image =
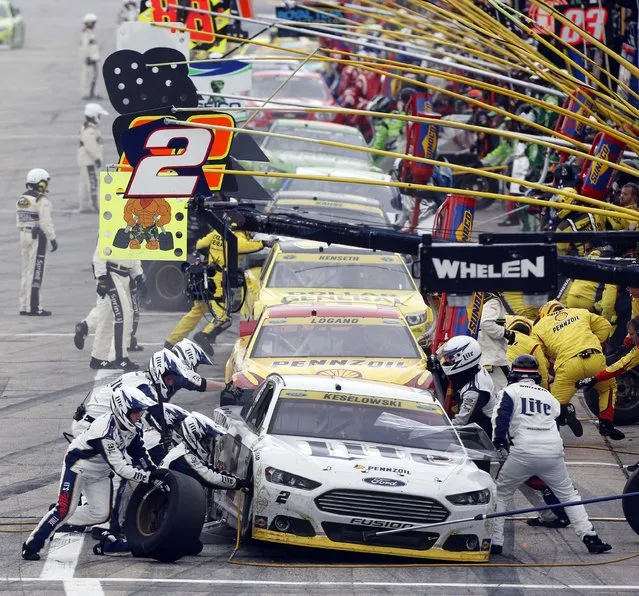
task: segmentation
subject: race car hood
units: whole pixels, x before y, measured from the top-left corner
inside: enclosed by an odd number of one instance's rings
[[[295,374],[329,376],[353,379],[361,379],[421,387],[426,387],[430,380],[430,374],[426,369],[425,360],[418,359],[329,358],[298,357],[300,358],[281,358],[267,359],[263,358],[247,359],[244,363],[242,370],[238,371],[244,374],[250,373],[252,377],[263,379],[272,373],[285,374]]]
[[[294,173],[298,167],[309,166],[332,169],[338,165],[345,168],[351,168],[360,170],[368,169],[365,160],[352,159],[342,156],[336,156],[320,153],[318,144],[318,152],[310,153],[302,152],[272,151],[264,150],[269,158],[272,167],[285,172]],[[374,171],[381,171],[371,164],[370,169]]]
[[[491,487],[491,479],[463,455],[395,446],[358,442],[269,435],[261,450],[261,458],[265,466],[271,466],[332,486],[337,485],[363,489],[396,489],[402,492],[418,492],[431,495],[441,486],[456,478],[463,487],[459,492]],[[446,494],[456,493],[449,484],[446,489]]]
[[[304,304],[315,303],[362,304],[360,303],[395,306],[400,309],[402,313],[424,311],[425,307],[423,300],[417,291],[409,290],[368,290],[329,288],[318,289],[306,288],[276,288],[274,289],[263,289],[260,293],[260,300],[264,306],[270,306],[278,304]]]

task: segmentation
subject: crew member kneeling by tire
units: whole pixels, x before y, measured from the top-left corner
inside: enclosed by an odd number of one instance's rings
[[[211,419],[194,411],[182,422],[183,442],[171,449],[161,464],[161,467],[172,471],[179,472],[197,480],[203,488],[228,489],[241,489],[250,490],[250,480],[243,480],[213,468],[209,463],[214,452],[217,438],[226,433],[225,429],[218,425]],[[203,547],[201,542],[198,538],[184,554],[189,555],[196,555],[200,553]]]

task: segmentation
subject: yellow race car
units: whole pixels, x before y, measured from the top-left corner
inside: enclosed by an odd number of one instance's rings
[[[255,388],[271,373],[312,375],[381,381],[425,389],[431,386],[430,374],[426,368],[426,359],[399,310],[391,306],[356,304],[336,305],[314,304],[292,304],[266,307],[258,321],[245,321],[241,323],[240,334],[226,366],[225,377],[227,388],[221,393],[221,405],[235,405],[248,402]]]
[[[253,268],[246,272],[247,291],[242,310],[242,319],[257,319],[265,307],[280,304],[338,303],[343,305],[354,304],[372,304],[394,306],[400,310],[415,337],[419,337],[424,334],[426,323],[432,322],[432,312],[426,305],[411,276],[402,257],[398,254],[351,247],[299,240],[283,240],[274,245],[258,276]]]
[[[19,9],[13,6],[11,2],[7,0],[0,0],[0,46],[5,45],[11,48],[23,48],[25,40],[25,23]]]

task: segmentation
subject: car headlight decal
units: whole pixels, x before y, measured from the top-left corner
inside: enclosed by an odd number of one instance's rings
[[[425,322],[426,318],[425,312],[418,312],[420,313],[409,314],[405,316],[407,322],[410,326],[414,326],[422,324]]]
[[[481,490],[473,491],[446,496],[447,500],[455,505],[478,505],[490,503],[491,495],[489,489],[483,489]]]
[[[313,490],[321,486],[321,483],[278,469],[271,467],[267,467],[265,470],[265,474],[266,480],[273,483],[305,490]]]

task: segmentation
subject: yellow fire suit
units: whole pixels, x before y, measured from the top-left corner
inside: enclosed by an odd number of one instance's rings
[[[191,333],[202,318],[209,312],[206,302],[196,299],[191,309],[179,322],[167,338],[166,342],[173,345]],[[209,254],[208,260],[209,266],[216,265],[221,268],[226,266],[227,256],[223,248],[224,244],[221,236],[218,231],[214,231],[197,241],[196,248],[200,252],[208,248]],[[263,249],[265,244],[261,241],[251,240],[247,232],[235,231],[234,233],[238,241],[238,255],[249,254]],[[208,334],[212,333],[216,325],[220,326],[230,321],[226,313],[225,307],[212,299],[209,304],[215,316],[215,320],[204,327],[203,333]],[[210,279],[215,285],[215,297],[220,299],[223,295],[223,276],[222,271],[218,271]]]
[[[612,326],[607,320],[600,316],[583,309],[568,308],[544,317],[534,325],[532,337],[540,342],[546,357],[554,362],[555,379],[550,390],[561,404],[568,404],[576,391],[575,383],[582,379],[594,376],[607,366],[601,345],[609,336]],[[616,383],[613,378],[596,383],[595,388],[599,395],[600,418],[612,421],[616,396]]]
[[[635,345],[627,354],[595,375],[595,379],[599,382],[614,378],[636,367],[639,363],[639,348]]]
[[[561,220],[556,229],[557,232],[603,231],[604,227],[597,217],[589,213],[579,213]],[[586,245],[583,243],[557,243],[557,252],[561,255],[584,256],[586,252]]]
[[[514,331],[515,335],[515,339],[514,343],[508,345],[506,354],[508,359],[511,364],[516,357],[524,354],[534,356],[538,362],[539,372],[542,378],[541,386],[547,390],[549,386],[549,371],[548,362],[542,348],[541,344],[533,338],[520,332]]]
[[[531,306],[526,304],[524,294],[523,292],[502,292],[502,297],[508,310],[512,311],[512,314],[525,317],[534,321],[536,318],[539,310],[539,306]]]

